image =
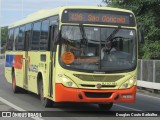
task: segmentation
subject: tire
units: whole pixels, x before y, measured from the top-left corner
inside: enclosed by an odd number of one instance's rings
[[[44,89],[43,91],[44,87],[43,89],[43,83],[41,79],[39,82],[39,92],[41,103],[44,107],[52,107],[53,103],[52,101],[44,97]]]
[[[17,86],[16,85],[16,80],[15,73],[13,71],[12,78],[12,87],[13,93],[19,93],[20,92],[20,88]]]
[[[103,104],[98,104],[101,111],[102,110],[108,111],[112,108],[113,104],[113,103],[107,103]]]

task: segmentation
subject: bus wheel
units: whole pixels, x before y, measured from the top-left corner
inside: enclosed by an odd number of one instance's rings
[[[42,80],[40,80],[39,85],[39,93],[41,102],[44,107],[52,107],[53,102],[50,100],[44,97],[44,91],[43,84]]]
[[[98,104],[100,109],[100,110],[104,110],[108,111],[112,108],[113,104],[114,103],[106,103],[104,104]]]
[[[16,86],[16,80],[15,73],[13,71],[12,78],[12,87],[13,93],[18,93],[19,92],[19,88],[20,87]]]

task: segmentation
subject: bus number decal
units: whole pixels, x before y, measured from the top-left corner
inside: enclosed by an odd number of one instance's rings
[[[115,82],[103,82],[102,85],[117,85],[117,83]]]

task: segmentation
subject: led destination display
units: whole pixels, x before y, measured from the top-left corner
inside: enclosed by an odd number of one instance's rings
[[[76,23],[93,24],[105,24],[118,25],[131,26],[135,26],[134,16],[130,13],[121,12],[109,11],[105,10],[107,11],[97,10],[99,11],[91,10],[73,10],[69,9],[71,10],[65,10],[63,13],[62,22]]]
[[[116,23],[125,24],[129,24],[129,17],[127,16],[116,15],[108,14],[99,14],[93,13],[95,14],[91,13],[87,14],[89,13],[82,13],[84,14],[80,13],[69,13],[69,21],[72,22],[76,21],[83,22],[96,22],[111,23]]]

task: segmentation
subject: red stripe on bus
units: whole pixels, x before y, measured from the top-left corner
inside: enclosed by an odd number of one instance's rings
[[[23,55],[15,55],[14,60],[14,65],[13,63],[14,68],[18,69],[22,69],[23,59]]]

